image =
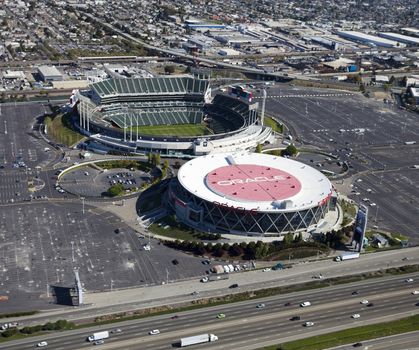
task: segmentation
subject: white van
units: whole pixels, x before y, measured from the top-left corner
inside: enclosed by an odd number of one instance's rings
[[[311,306],[311,303],[308,301],[304,302],[299,305],[302,307],[306,307]]]

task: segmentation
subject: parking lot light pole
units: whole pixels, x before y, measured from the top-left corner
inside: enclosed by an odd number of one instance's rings
[[[74,242],[73,241],[69,242],[71,243],[72,255],[72,262],[75,262],[74,253]]]

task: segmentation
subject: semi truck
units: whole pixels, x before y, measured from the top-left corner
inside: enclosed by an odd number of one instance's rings
[[[102,331],[100,332],[96,332],[94,333],[86,339],[90,342],[92,342],[100,340],[109,338],[109,331]]]
[[[216,341],[219,340],[217,336],[213,334],[203,334],[199,335],[193,336],[182,338],[181,338],[180,342],[180,346],[183,347],[204,343]]]
[[[347,254],[342,254],[336,257],[335,260],[336,261],[343,261],[348,260],[355,259],[359,258],[360,254],[358,253],[345,253]]]
[[[224,274],[213,274],[208,276],[208,281],[213,281],[224,280],[229,279],[229,275],[226,273]]]

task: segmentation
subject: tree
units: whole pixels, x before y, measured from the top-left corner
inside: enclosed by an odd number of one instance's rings
[[[262,153],[263,147],[261,144],[258,144],[256,147],[256,148],[255,152],[258,153]]]
[[[169,167],[169,162],[166,158],[166,160],[164,160],[163,165],[163,169],[168,169]]]
[[[119,195],[123,193],[124,189],[124,186],[121,184],[114,184],[116,185],[112,185],[108,190],[108,194],[110,197],[114,197]]]
[[[156,153],[155,156],[155,164],[153,165],[157,166],[161,164],[161,157],[159,153]]]
[[[242,249],[238,243],[233,243],[235,244],[231,245],[228,251],[230,256],[239,256],[243,254],[243,250]]]
[[[164,68],[165,74],[169,74],[169,75],[174,73],[175,71],[175,66],[173,65],[166,65]]]
[[[298,151],[296,147],[292,144],[288,146],[287,147],[283,152],[283,155],[294,156],[298,153]]]

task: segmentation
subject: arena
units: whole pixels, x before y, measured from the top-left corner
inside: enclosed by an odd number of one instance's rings
[[[109,79],[90,84],[89,90],[75,92],[74,98],[79,115],[78,126],[80,131],[89,137],[88,146],[94,150],[115,150],[139,154],[155,152],[171,156],[194,156],[225,152],[231,152],[247,149],[252,149],[259,144],[272,142],[272,128],[263,126],[257,111],[259,104],[223,94],[211,95],[211,88],[208,80],[198,79],[191,76],[165,76],[163,77],[115,79]]]
[[[179,170],[177,179],[170,184],[168,195],[168,202],[179,220],[190,226],[205,232],[213,232],[252,236],[279,236],[284,233],[309,230],[322,222],[327,212],[335,207],[335,198],[331,183],[323,174],[311,167],[296,161],[281,157],[258,153],[238,152],[239,153],[209,155],[196,158],[184,164]]]

